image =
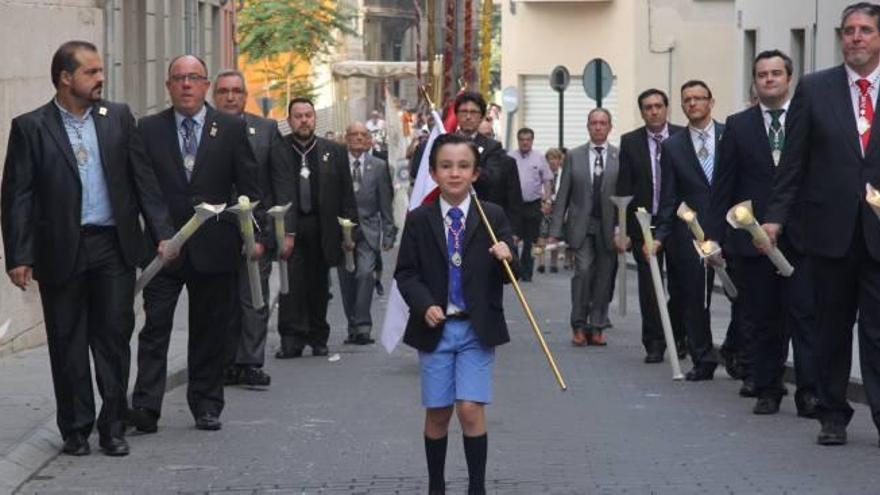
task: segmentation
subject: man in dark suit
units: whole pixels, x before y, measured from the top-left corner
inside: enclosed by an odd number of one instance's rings
[[[285,145],[283,150],[295,173],[293,181],[275,191],[278,204],[293,203],[292,209],[297,209],[296,241],[289,265],[290,292],[279,297],[278,331],[281,337],[281,346],[275,357],[281,359],[302,357],[304,346],[311,346],[313,356],[327,356],[330,329],[327,319],[330,267],[343,263],[343,249],[354,250],[354,243],[343,245],[342,231],[338,218],[344,218],[358,224],[358,215],[346,149],[341,145],[315,136],[316,115],[312,101],[305,98],[295,98],[289,103],[287,125],[279,124]]]
[[[522,212],[523,204],[522,193],[516,161],[506,153],[499,141],[485,137],[477,132],[479,126],[485,117],[487,105],[482,95],[476,92],[464,91],[457,96],[454,103],[454,108],[459,129],[447,129],[447,132],[456,132],[472,140],[480,154],[480,175],[474,186],[475,191],[480,199],[497,204],[502,207],[509,219],[514,235],[514,240],[518,243],[522,225]],[[415,181],[426,143],[422,143],[417,148],[410,163],[411,179]]]
[[[682,318],[687,337],[689,352],[695,367],[685,375],[688,381],[712,380],[718,361],[713,345],[709,312],[714,272],[703,265],[693,246],[693,237],[685,223],[675,216],[680,203],[685,202],[694,210],[703,225],[712,225],[713,219],[709,217],[710,195],[718,155],[717,151],[724,127],[712,119],[711,111],[714,103],[711,91],[704,81],[690,80],[681,87],[682,108],[689,121],[688,129],[671,136],[662,144],[661,163],[661,196],[655,242],[653,248],[655,253],[661,246],[666,250],[668,265],[681,275],[680,283],[669,286],[672,298],[680,298],[683,310]]]
[[[784,366],[788,352],[788,339],[792,336],[797,384],[795,400],[799,416],[814,417],[817,400],[814,355],[817,349],[812,312],[814,298],[809,269],[800,247],[802,243],[803,219],[800,214],[793,216],[784,235],[779,238],[781,247],[796,269],[790,278],[781,277],[770,261],[756,250],[748,233],[723,224],[715,224],[721,231],[706,234],[723,243],[725,256],[737,258],[742,308],[750,323],[751,331],[744,343],[751,355],[751,370],[758,399],[753,411],[756,415],[777,413],[784,390],[783,381]],[[792,60],[778,49],[760,53],[753,63],[753,73],[759,104],[729,117],[725,125],[725,134],[721,144],[718,170],[711,203],[711,218],[723,218],[731,206],[750,199],[757,219],[764,219],[774,174],[785,143],[784,127],[793,68]]]
[[[127,455],[130,450],[124,438],[124,417],[130,355],[129,341],[133,331],[135,267],[146,255],[139,217],[141,213],[154,239],[159,239],[158,252],[171,259],[176,253],[165,253],[165,240],[173,234],[159,186],[147,159],[128,106],[102,100],[103,67],[97,48],[89,42],[73,41],[62,44],[52,59],[51,76],[57,91],[53,101],[12,121],[2,186],[2,225],[8,274],[14,284],[25,291],[32,277],[39,281],[56,401],[58,426],[64,440],[63,453],[82,456],[91,452],[87,440],[96,420],[89,355],[91,349],[103,404],[97,422],[101,446],[107,455]]]
[[[843,12],[839,34],[845,64],[802,77],[789,108],[785,132],[785,147],[768,204],[764,227],[771,239],[778,242],[783,224],[787,231],[799,199],[803,200],[804,227],[803,244],[811,263],[816,291],[815,315],[818,334],[817,356],[818,370],[818,415],[822,428],[817,440],[821,445],[838,445],[847,442],[846,426],[854,413],[847,400],[852,350],[852,329],[858,313],[858,339],[863,383],[875,425],[880,428],[880,312],[880,222],[865,199],[865,183],[880,187],[880,121],[876,109],[880,72],[880,5],[862,2],[848,7]]]
[[[225,384],[239,384],[249,386],[269,386],[272,378],[263,370],[268,323],[271,302],[268,282],[272,267],[272,261],[276,258],[274,236],[266,243],[272,248],[259,261],[264,306],[258,309],[253,306],[247,271],[247,260],[242,260],[238,273],[238,293],[239,305],[232,320],[230,353],[232,361],[226,371]],[[244,120],[247,126],[247,136],[256,159],[260,186],[263,194],[265,208],[274,207],[273,180],[282,175],[293,177],[288,163],[278,163],[276,147],[283,146],[275,120],[263,118],[245,111],[248,94],[243,74],[235,70],[225,70],[216,75],[213,91],[214,104],[218,110]],[[290,256],[289,248],[283,255]],[[292,235],[288,242],[292,246]]]
[[[620,148],[620,167],[616,192],[617,196],[633,196],[627,211],[627,234],[632,240],[632,252],[637,265],[639,301],[642,318],[642,342],[646,352],[645,363],[661,363],[666,346],[648,261],[643,252],[644,241],[635,214],[637,208],[643,207],[652,214],[652,226],[656,226],[660,200],[662,143],[672,135],[685,128],[668,122],[668,97],[662,90],[649,89],[639,94],[638,103],[645,125],[622,136]],[[667,304],[680,357],[686,348],[684,328],[681,319],[682,310],[678,300],[671,298]],[[679,283],[673,266],[667,266],[669,286]],[[629,248],[629,240],[617,241],[617,248],[620,253]],[[665,256],[661,251],[657,257],[662,266]],[[672,294],[680,295],[680,290],[672,290]]]
[[[139,334],[138,373],[132,400],[131,422],[142,432],[155,433],[164,395],[168,349],[174,313],[181,290],[186,286],[189,300],[188,343],[187,364],[189,377],[187,400],[199,430],[218,430],[222,427],[219,418],[224,405],[223,384],[225,366],[228,362],[228,330],[236,297],[236,273],[240,264],[242,245],[237,218],[233,213],[224,213],[219,218],[206,221],[185,245],[179,262],[163,270],[144,289],[145,325]],[[244,195],[254,201],[262,201],[254,155],[247,140],[246,125],[243,120],[217,111],[204,103],[210,83],[204,61],[190,54],[174,58],[169,66],[166,84],[173,107],[140,120],[139,129],[170,210],[173,225],[179,229],[193,215],[193,207],[199,203],[226,204],[235,194]],[[263,246],[259,241],[255,253],[247,254],[255,258],[262,254]],[[257,220],[262,219],[261,210],[257,210]]]

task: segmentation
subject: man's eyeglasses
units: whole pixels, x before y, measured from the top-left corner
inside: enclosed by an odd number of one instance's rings
[[[695,96],[693,97],[689,97],[683,100],[683,104],[700,103],[705,102],[711,99],[707,96]]]
[[[169,76],[169,80],[175,83],[181,83],[188,80],[189,82],[196,83],[207,81],[208,77],[198,74],[175,74]]]

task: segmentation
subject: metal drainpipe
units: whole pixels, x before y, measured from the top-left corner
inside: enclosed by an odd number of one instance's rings
[[[649,52],[653,54],[667,54],[668,58],[667,71],[667,94],[672,94],[673,68],[673,52],[675,48],[674,42],[673,40],[666,49],[660,50],[655,49],[653,45],[653,29],[652,0],[647,0],[648,16],[648,44]]]

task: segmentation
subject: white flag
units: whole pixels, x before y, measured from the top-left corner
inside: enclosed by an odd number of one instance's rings
[[[400,341],[404,333],[409,315],[409,309],[397,287],[396,281],[392,280],[385,317],[382,328],[380,340],[387,352],[391,353]],[[428,162],[433,143],[438,136],[446,132],[443,126],[443,121],[435,109],[432,113],[435,124],[430,133],[421,158],[413,190],[410,196],[409,210],[416,208],[422,204],[426,198],[436,196],[437,185],[430,175]]]

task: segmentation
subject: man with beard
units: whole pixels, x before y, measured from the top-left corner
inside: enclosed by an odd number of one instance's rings
[[[129,341],[133,331],[135,267],[145,256],[139,213],[158,244],[158,253],[170,260],[177,254],[165,251],[165,242],[173,233],[159,186],[146,156],[129,107],[100,99],[105,72],[97,48],[89,42],[71,41],[60,46],[52,58],[51,73],[56,92],[53,101],[12,121],[2,186],[2,225],[8,274],[14,284],[25,291],[32,277],[39,281],[56,401],[58,426],[64,441],[62,452],[72,455],[90,454],[88,438],[96,421],[89,353],[94,357],[96,379],[103,402],[97,424],[102,448],[107,455],[124,456],[130,452],[124,437],[124,416],[130,360]]]
[[[296,175],[293,181],[276,191],[276,201],[280,204],[291,202],[297,211],[296,240],[289,266],[290,292],[279,297],[278,331],[281,337],[281,346],[275,357],[279,359],[297,358],[302,356],[304,347],[310,345],[313,356],[327,356],[330,328],[326,318],[329,299],[329,268],[343,263],[343,250],[353,251],[354,243],[344,245],[339,218],[346,218],[358,224],[358,214],[346,149],[341,145],[315,136],[316,116],[312,100],[297,97],[290,101],[287,121],[279,123],[289,161],[293,164]]]
[[[182,289],[186,286],[188,297],[187,401],[197,429],[212,431],[221,429],[220,415],[224,407],[223,377],[228,358],[227,333],[236,299],[236,274],[241,261],[242,244],[238,221],[234,214],[227,212],[217,218],[206,221],[185,245],[179,262],[166,267],[143,289],[145,323],[138,337],[138,374],[132,397],[131,423],[142,433],[156,433],[165,391],[167,356],[175,309]],[[174,226],[179,229],[193,216],[193,207],[203,202],[210,204],[225,204],[235,195],[245,195],[253,202],[262,201],[254,155],[247,140],[246,125],[243,120],[215,110],[205,103],[205,96],[210,86],[204,61],[192,54],[175,57],[169,64],[166,85],[172,104],[171,108],[139,120],[139,130],[168,205]],[[259,258],[264,250],[262,242],[257,242],[252,257]],[[263,202],[255,212],[258,222],[263,219]],[[261,228],[260,239],[267,237],[266,230]]]
[[[796,90],[787,115],[785,146],[769,200],[764,227],[772,241],[779,241],[783,225],[787,231],[799,199],[803,198],[804,230],[804,250],[810,258],[816,297],[815,312],[818,340],[817,351],[819,404],[817,410],[822,427],[816,441],[822,445],[839,445],[847,442],[846,427],[854,412],[847,400],[852,354],[852,330],[858,314],[858,339],[864,389],[875,426],[880,429],[880,266],[880,222],[865,199],[866,182],[880,188],[880,121],[876,107],[880,77],[880,5],[861,1],[844,8],[839,35],[845,63],[835,67],[804,76]]]

